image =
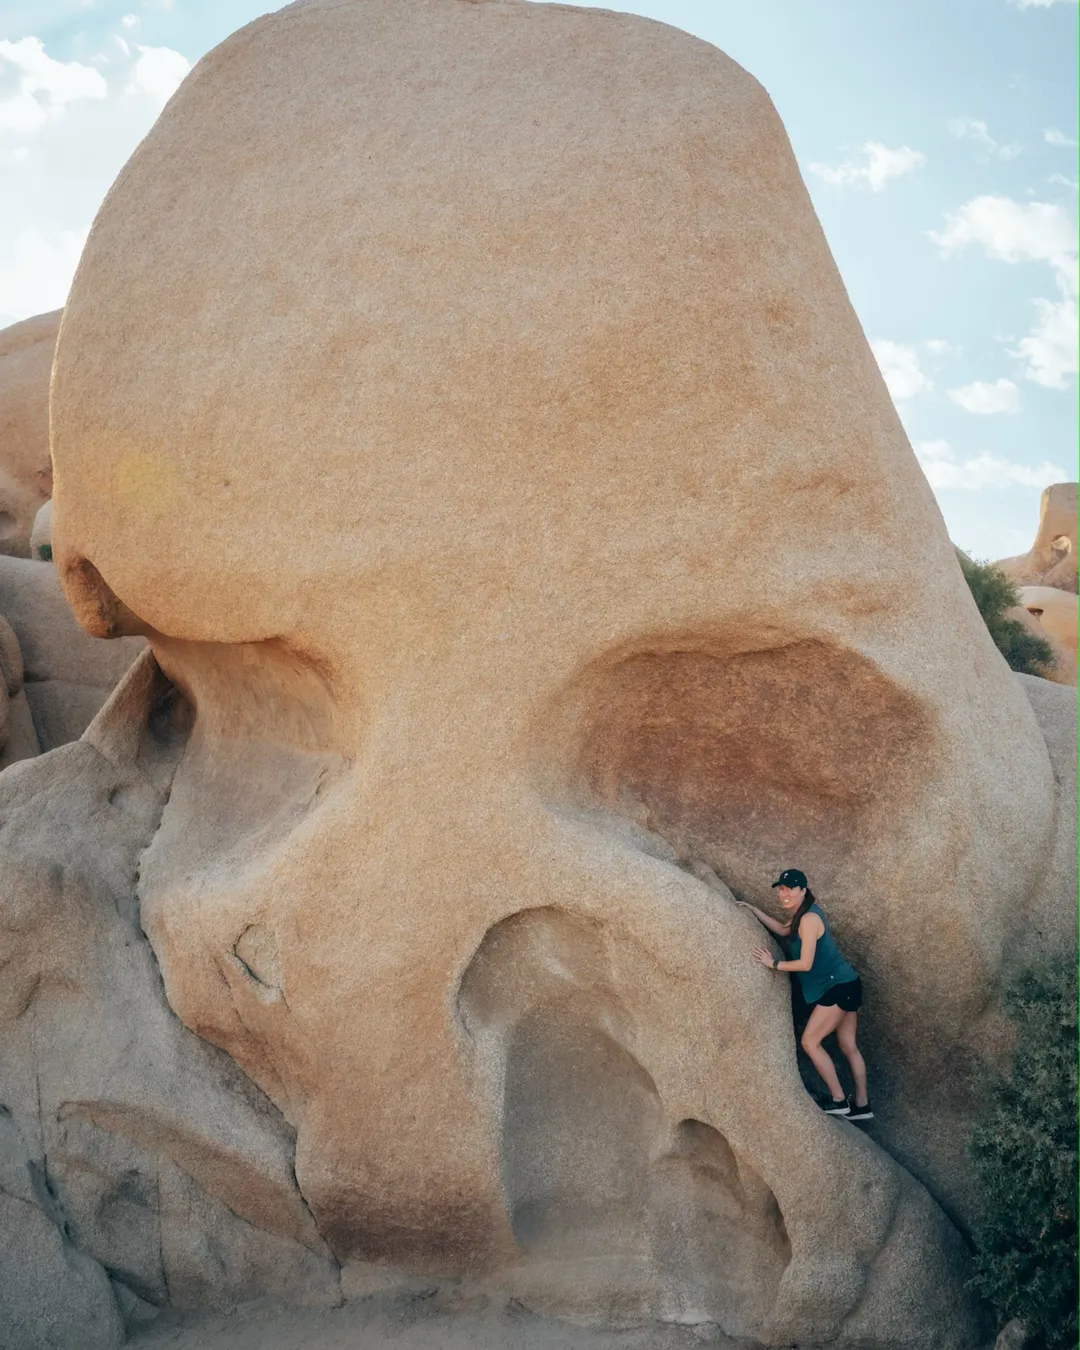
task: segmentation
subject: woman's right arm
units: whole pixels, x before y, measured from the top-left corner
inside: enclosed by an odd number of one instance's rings
[[[762,924],[775,934],[785,937],[789,935],[789,924],[776,920],[748,902],[737,901],[737,906],[749,909]]]

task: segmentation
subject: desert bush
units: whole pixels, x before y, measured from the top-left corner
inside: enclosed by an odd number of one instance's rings
[[[1053,649],[1047,641],[1030,632],[1021,622],[1006,616],[1008,610],[1021,604],[1015,586],[1007,576],[992,564],[976,562],[957,548],[958,561],[976,604],[996,645],[1012,669],[1023,673],[1040,676],[1054,663]]]
[[[1005,994],[1005,1008],[1015,1026],[1017,1041],[1010,1075],[993,1074],[985,1081],[985,1111],[973,1128],[967,1150],[981,1195],[982,1213],[973,1233],[976,1250],[972,1288],[992,1305],[1001,1323],[1018,1317],[1028,1329],[1030,1350],[1075,1350],[1078,1343],[1077,1220],[1078,1171],[1077,1132],[1077,977],[1075,968],[1062,965],[1024,973]]]

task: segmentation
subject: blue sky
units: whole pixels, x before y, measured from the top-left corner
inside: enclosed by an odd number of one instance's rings
[[[784,121],[844,280],[956,542],[981,558],[1024,552],[1034,535],[1041,487],[1053,479],[1076,477],[1077,109],[1077,4],[1071,0],[640,0],[616,6],[679,26],[720,46],[767,87]],[[234,29],[276,6],[237,0],[0,0],[0,325],[62,304],[86,231],[108,186],[190,64]]]

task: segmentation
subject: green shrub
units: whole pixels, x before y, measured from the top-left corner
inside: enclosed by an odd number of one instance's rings
[[[51,544],[41,544],[38,549],[39,559],[45,561],[52,561],[52,548]]]
[[[982,1213],[973,1233],[976,1251],[972,1288],[992,1305],[1001,1323],[1015,1317],[1026,1325],[1032,1350],[1076,1350],[1078,1342],[1077,1221],[1078,1170],[1077,1133],[1077,970],[1062,965],[1024,974],[1006,994],[1004,1007],[1016,1026],[1017,1045],[1010,1077],[991,1075],[986,1084],[986,1111],[974,1126],[967,1150],[982,1199]]]
[[[1015,586],[1007,576],[992,564],[976,562],[957,548],[958,561],[976,604],[996,645],[1012,669],[1027,674],[1043,676],[1054,663],[1053,650],[1049,642],[1030,632],[1019,620],[1007,618],[1006,611],[1021,604]]]

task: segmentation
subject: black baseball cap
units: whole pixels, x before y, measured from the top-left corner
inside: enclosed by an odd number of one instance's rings
[[[772,883],[773,888],[782,886],[792,888],[806,889],[808,884],[806,875],[799,869],[790,868],[783,871],[776,882]]]

